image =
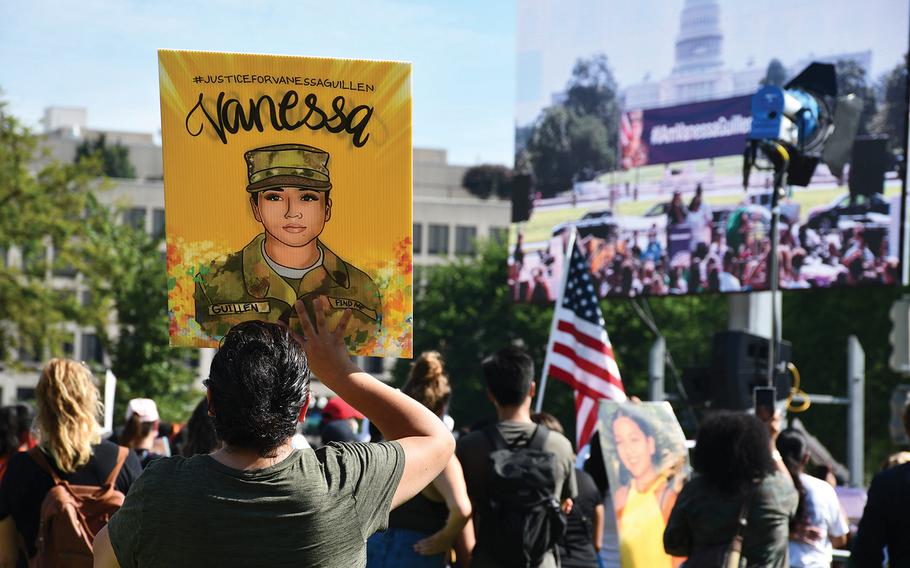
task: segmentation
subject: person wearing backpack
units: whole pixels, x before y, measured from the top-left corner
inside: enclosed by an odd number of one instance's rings
[[[489,398],[496,410],[498,422],[461,437],[455,452],[463,466],[469,496],[472,501],[476,543],[469,565],[473,568],[501,567],[525,567],[554,568],[558,566],[556,543],[565,531],[565,517],[577,492],[572,444],[564,436],[532,421],[530,409],[535,392],[533,360],[517,347],[506,347],[482,361],[482,370]]]
[[[41,566],[92,566],[92,542],[95,535],[119,507],[131,485],[142,471],[138,458],[127,450],[107,441],[101,441],[99,422],[101,408],[90,371],[81,363],[65,359],[52,359],[44,368],[36,389],[38,426],[40,442],[36,448],[12,456],[0,487],[0,566],[15,566],[20,555],[19,542],[24,545],[25,558]]]

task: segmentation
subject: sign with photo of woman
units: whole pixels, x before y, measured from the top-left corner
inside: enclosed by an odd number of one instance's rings
[[[251,319],[285,323],[299,329],[294,303],[302,299],[312,313],[312,301],[325,297],[330,326],[348,309],[352,314],[345,339],[352,354],[411,357],[412,298],[411,256],[411,120],[410,67],[407,63],[163,50],[159,51],[166,218],[170,330],[172,345],[214,347],[233,325]]]
[[[647,402],[641,403],[601,401],[599,432],[617,523],[622,568],[668,568],[680,565],[684,559],[671,557],[664,552],[663,535],[667,520],[686,479],[689,469],[685,437],[668,402]]]

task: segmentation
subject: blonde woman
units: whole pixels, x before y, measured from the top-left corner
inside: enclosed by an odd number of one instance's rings
[[[417,567],[445,567],[448,553],[456,544],[469,550],[474,546],[472,542],[467,545],[462,541],[466,538],[465,526],[472,512],[461,465],[457,458],[453,456],[442,473],[417,495],[390,513],[388,531],[375,533],[368,541],[368,563],[369,568],[384,567],[408,568]],[[448,378],[444,372],[443,361],[438,352],[431,351],[421,354],[414,364],[402,391],[422,404],[442,419],[445,414],[451,394]]]
[[[101,440],[98,420],[101,414],[101,407],[91,373],[83,364],[68,359],[52,359],[44,368],[36,389],[37,407],[37,421],[40,452],[59,478],[73,485],[101,486],[114,468],[120,448],[116,444]],[[33,559],[37,551],[36,543],[42,502],[54,484],[52,477],[27,453],[21,452],[11,458],[0,488],[0,566],[15,566],[20,552],[16,542],[21,538],[27,558]],[[142,470],[137,456],[130,452],[116,480],[115,488],[125,494]]]

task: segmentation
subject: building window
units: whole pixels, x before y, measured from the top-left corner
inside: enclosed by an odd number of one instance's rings
[[[456,226],[456,254],[463,255],[472,255],[476,253],[476,248],[475,243],[477,235],[477,228],[470,226]]]
[[[89,362],[102,362],[103,356],[103,352],[101,344],[96,334],[92,333],[83,333],[81,336],[81,356],[84,361]]]
[[[429,227],[429,239],[428,254],[447,255],[449,251],[449,227],[446,225],[441,225],[431,224]]]
[[[23,343],[19,345],[18,352],[18,360],[23,363],[37,363],[41,361],[42,357],[40,344],[36,343]]]
[[[146,208],[130,208],[124,212],[124,223],[134,228],[135,229],[145,231]]]
[[[63,277],[74,278],[78,272],[74,266],[69,262],[62,261],[60,256],[54,252],[54,261],[52,265],[52,272],[55,277]]]
[[[17,387],[16,392],[16,402],[36,401],[36,388],[21,387]]]
[[[165,211],[161,208],[156,208],[153,210],[152,227],[152,237],[157,238],[163,236],[165,231]]]
[[[495,243],[499,245],[505,245],[508,241],[509,229],[504,227],[491,227],[489,231],[490,231],[490,239]]]
[[[420,254],[422,251],[422,225],[417,223],[413,224],[413,254]]]
[[[46,247],[30,244],[26,244],[22,249],[22,262],[24,271],[29,275],[35,277],[44,276],[47,266],[47,254]]]
[[[75,347],[74,343],[75,339],[74,335],[70,333],[67,333],[62,341],[61,346],[62,352],[65,357],[71,358],[75,355],[74,351]]]

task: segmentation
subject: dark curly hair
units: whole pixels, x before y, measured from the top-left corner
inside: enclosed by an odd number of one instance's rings
[[[726,493],[745,492],[753,480],[762,478],[773,473],[776,469],[771,453],[769,432],[765,424],[755,416],[740,412],[719,411],[712,414],[703,421],[696,437],[696,445],[692,454],[693,468],[712,486]]]
[[[273,457],[278,447],[293,435],[300,409],[308,401],[310,372],[305,354],[299,345],[286,330],[276,324],[250,320],[234,326],[225,337],[211,364],[209,377],[204,383],[211,394],[215,429],[219,438],[229,445],[254,450],[264,457]]]

